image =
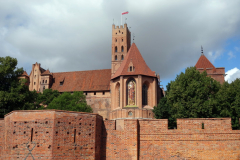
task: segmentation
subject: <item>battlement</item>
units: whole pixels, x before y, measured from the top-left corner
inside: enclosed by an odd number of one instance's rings
[[[127,24],[125,23],[124,25],[117,26],[116,27],[114,23],[112,26],[112,29],[122,29],[127,28]]]
[[[232,130],[231,125],[231,118],[207,118],[177,119],[177,129],[168,129],[168,119],[130,119],[108,120],[103,121],[103,118],[97,114],[57,110],[38,110],[28,111],[14,111],[6,115],[5,118],[0,120],[0,159],[27,159],[32,156],[36,159],[98,159],[171,159],[172,157],[184,159],[238,159],[240,154],[240,130]]]

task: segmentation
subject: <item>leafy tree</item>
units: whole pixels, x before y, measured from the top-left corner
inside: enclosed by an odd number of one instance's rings
[[[201,73],[194,67],[190,67],[185,70],[185,73],[182,73],[176,77],[175,81],[171,81],[167,88],[168,88],[167,93],[165,98],[160,100],[158,106],[154,108],[155,118],[167,118],[168,116],[169,122],[171,127],[175,125],[177,118],[204,118],[215,117],[219,115],[218,110],[216,107],[218,102],[215,98],[215,94],[219,91],[220,87],[220,83],[214,80],[210,77],[208,77],[206,72]],[[162,108],[164,110],[159,112]]]
[[[232,125],[233,129],[240,129],[239,127],[240,109],[240,79],[236,79],[236,80],[229,84],[228,82],[225,82],[222,86],[218,93],[217,93],[216,97],[219,103],[218,102],[218,106],[217,106],[220,113],[220,115],[218,116],[225,117],[231,117],[232,119]]]
[[[0,117],[1,117],[5,116],[3,115],[14,110],[32,109],[36,108],[35,107],[34,101],[36,100],[37,94],[36,92],[30,92],[28,88],[29,87],[25,85],[26,81],[26,80],[21,79],[20,81],[18,78],[23,72],[23,68],[18,68],[16,67],[17,63],[17,59],[8,56],[6,57],[0,57]]]
[[[47,105],[52,102],[52,100],[60,95],[60,94],[57,90],[47,89],[46,89],[42,92],[44,93],[40,93],[38,94],[37,103],[39,105]]]
[[[87,104],[85,94],[84,96],[83,92],[73,92],[73,94],[72,94],[68,92],[64,92],[64,93],[60,95],[52,100],[47,107],[47,109],[53,109],[64,110],[73,111],[88,112],[92,112],[92,108],[88,105]],[[42,107],[41,109],[43,109]]]

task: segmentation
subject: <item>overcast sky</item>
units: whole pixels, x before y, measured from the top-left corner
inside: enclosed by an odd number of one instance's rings
[[[52,0],[0,0],[0,57],[10,56],[18,59],[18,67],[23,67],[29,75],[33,63],[39,62],[43,68],[48,69],[52,72],[74,71],[102,69],[110,69],[111,65],[111,38],[113,19],[116,25],[120,25],[121,21],[121,12],[128,11],[130,12],[122,18],[125,23],[125,18],[131,33],[135,35],[135,42],[143,57],[150,68],[160,74],[161,80],[164,86],[171,80],[175,79],[176,75],[185,70],[186,67],[194,66],[201,55],[201,46],[202,44],[206,57],[217,67],[225,67],[225,72],[229,75],[225,78],[230,82],[236,78],[240,78],[240,6],[240,0],[148,0]]]

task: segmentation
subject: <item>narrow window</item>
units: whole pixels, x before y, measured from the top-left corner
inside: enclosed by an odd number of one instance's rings
[[[125,47],[121,46],[121,52],[124,52],[124,48]]]
[[[85,96],[86,95],[89,93],[85,92]]]
[[[105,95],[105,92],[101,93],[104,95]]]
[[[47,83],[47,80],[45,80],[45,83]]]
[[[74,144],[76,141],[76,129],[74,129]]]
[[[122,41],[123,43],[123,38]]]
[[[204,129],[204,123],[202,123],[202,129]]]
[[[119,32],[120,34],[120,29]]]
[[[132,66],[130,66],[130,71],[132,71]]]
[[[96,95],[96,92],[94,92],[94,95]]]
[[[148,94],[147,96],[148,88],[146,84],[145,83],[142,87],[142,103],[143,105],[147,105],[147,98]]]
[[[124,60],[124,56],[122,54],[121,59],[122,60]]]
[[[44,79],[42,83],[44,84]]]
[[[35,77],[36,79],[36,74]]]
[[[33,135],[33,127],[31,130],[31,141],[32,143]]]
[[[117,60],[117,55],[115,55],[115,60]]]
[[[117,46],[115,46],[115,52],[117,52]]]
[[[117,42],[117,39],[115,39],[115,42]]]
[[[36,83],[37,82],[34,82],[34,86]]]

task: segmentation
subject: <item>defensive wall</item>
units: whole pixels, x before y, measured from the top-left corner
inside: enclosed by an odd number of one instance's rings
[[[211,159],[222,160],[228,159],[236,160],[240,160],[240,130],[231,130],[231,118],[182,119],[177,119],[177,129],[168,129],[168,120],[164,119],[156,120],[143,119],[109,120],[103,121],[103,118],[97,114],[52,110],[45,110],[43,111],[14,111],[6,115],[4,119],[0,120],[0,159],[6,160],[10,159],[19,160],[45,159],[68,160],[83,159],[112,160],[119,159],[140,160],[138,159],[155,160],[188,160],[192,159],[201,160]]]

